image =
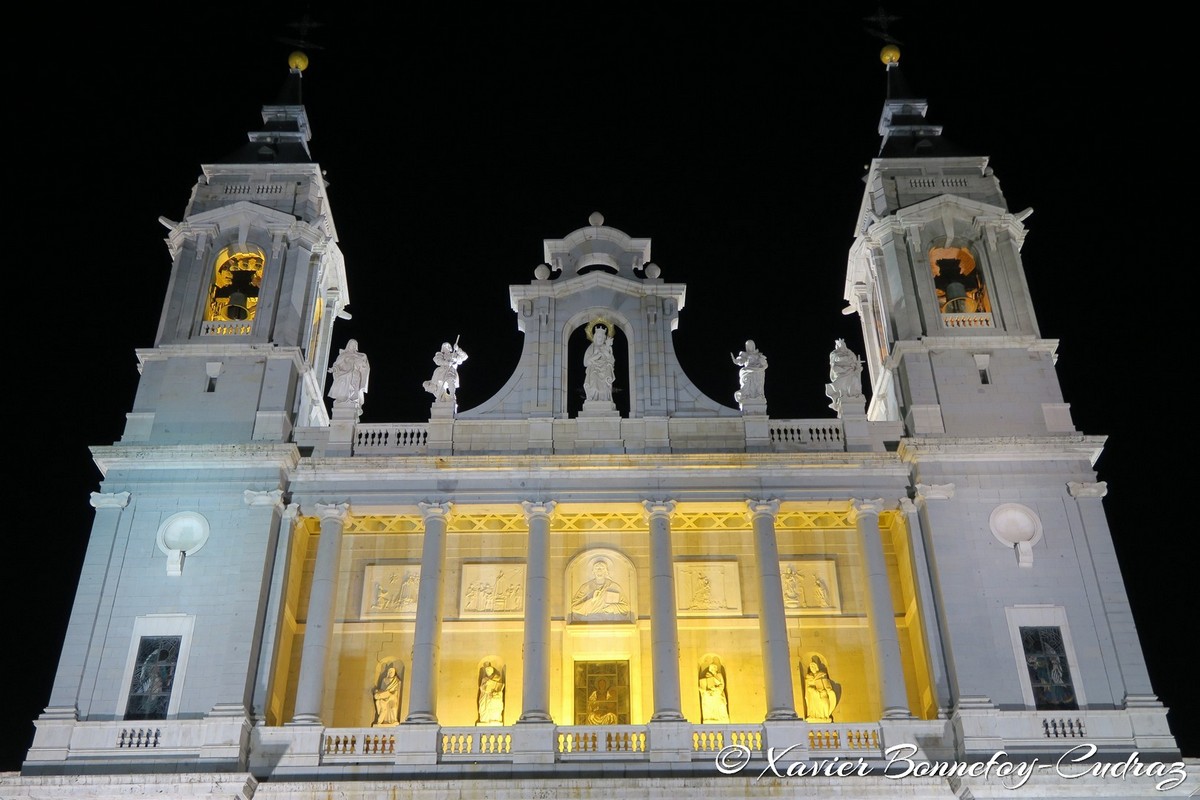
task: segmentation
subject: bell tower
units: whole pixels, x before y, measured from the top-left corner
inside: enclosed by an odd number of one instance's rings
[[[899,51],[891,46],[882,53],[887,66],[888,92],[879,124],[882,146],[870,167],[848,268],[845,312],[860,314],[873,392],[869,415],[874,420],[903,420],[910,435],[1007,435],[1074,431],[1068,405],[1064,403],[1054,369],[1057,342],[1041,338],[1024,275],[1021,252],[1029,209],[1012,214],[986,156],[968,155],[942,136],[942,127],[927,121],[928,103],[909,92],[899,70]]]
[[[1075,429],[1055,371],[1056,341],[1041,337],[1020,254],[1031,210],[1011,213],[987,158],[960,150],[927,117],[928,103],[908,90],[900,76],[898,48],[887,45],[880,54],[887,70],[888,92],[879,124],[881,150],[871,163],[848,262],[845,313],[859,313],[873,392],[868,414],[873,421],[902,421],[905,430],[896,452],[910,470],[909,496],[932,573],[943,661],[934,666],[938,713],[952,720],[965,754],[992,752],[1068,731],[1126,730],[1124,746],[1171,752],[1173,747],[1162,706],[1152,691],[1101,501],[1108,489],[1092,468],[1106,440]]]
[[[245,747],[252,724],[263,717],[271,688],[267,682],[280,622],[278,589],[291,547],[298,507],[290,502],[289,472],[302,457],[293,435],[297,427],[319,428],[330,423],[322,395],[332,325],[348,301],[344,268],[321,169],[311,156],[309,121],[299,93],[307,58],[294,52],[281,99],[262,108],[262,126],[229,158],[203,166],[181,222],[164,220],[173,265],[154,346],[138,352],[141,376],[121,441],[90,449],[104,479],[91,501],[97,512],[49,703],[40,717],[25,769],[31,772],[60,770],[72,754],[112,740],[118,750],[95,761],[119,763],[125,747],[174,749],[160,721],[189,720],[180,736],[198,743],[198,763],[213,770],[245,769]]]
[[[301,80],[308,59],[298,52],[289,59],[289,75],[278,102],[262,108],[262,129],[249,132],[247,144],[224,160],[204,165],[181,222],[159,219],[167,229],[172,271],[154,347],[138,351],[141,379],[121,442],[127,444],[188,444],[288,441],[295,427],[328,424],[323,398],[324,372],[316,367],[326,364],[333,321],[348,303],[344,268],[321,171],[310,155],[310,123],[301,99]]]

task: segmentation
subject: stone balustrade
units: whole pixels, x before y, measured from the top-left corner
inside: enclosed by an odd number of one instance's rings
[[[547,427],[549,440],[537,439],[548,434],[537,431],[529,420],[490,420],[453,419],[438,423],[375,423],[354,425],[353,454],[357,456],[391,456],[435,454],[516,453],[549,449],[556,453],[586,452],[599,446],[596,440],[581,438],[578,421],[573,419],[552,420]],[[740,417],[715,419],[672,419],[666,429],[666,439],[655,440],[644,419],[621,419],[611,444],[612,450],[632,453],[657,451],[665,447],[673,451],[692,452],[700,450],[738,452],[745,451],[753,436]],[[844,452],[846,448],[843,420],[837,419],[781,419],[768,421],[766,431],[770,452]]]

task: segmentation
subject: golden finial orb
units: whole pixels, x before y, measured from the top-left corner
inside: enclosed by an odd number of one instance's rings
[[[886,66],[898,62],[900,58],[900,51],[897,46],[890,44],[882,48],[880,55],[880,59]]]
[[[291,69],[303,72],[308,66],[309,60],[306,54],[301,51],[293,51],[288,58],[288,64]]]

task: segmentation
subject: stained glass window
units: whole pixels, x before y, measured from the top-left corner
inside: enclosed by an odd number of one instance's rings
[[[126,720],[166,719],[182,638],[181,636],[147,636],[140,639],[125,715]]]
[[[1078,707],[1060,627],[1055,626],[1041,627],[1020,627],[1020,633],[1036,709],[1077,709]]]

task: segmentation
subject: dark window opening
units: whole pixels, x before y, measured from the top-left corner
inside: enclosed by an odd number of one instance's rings
[[[1040,710],[1077,710],[1078,706],[1060,627],[1055,626],[1041,627],[1020,627],[1020,634],[1036,708]]]
[[[178,660],[182,636],[153,636],[140,639],[125,715],[125,720],[153,720],[166,719]]]

